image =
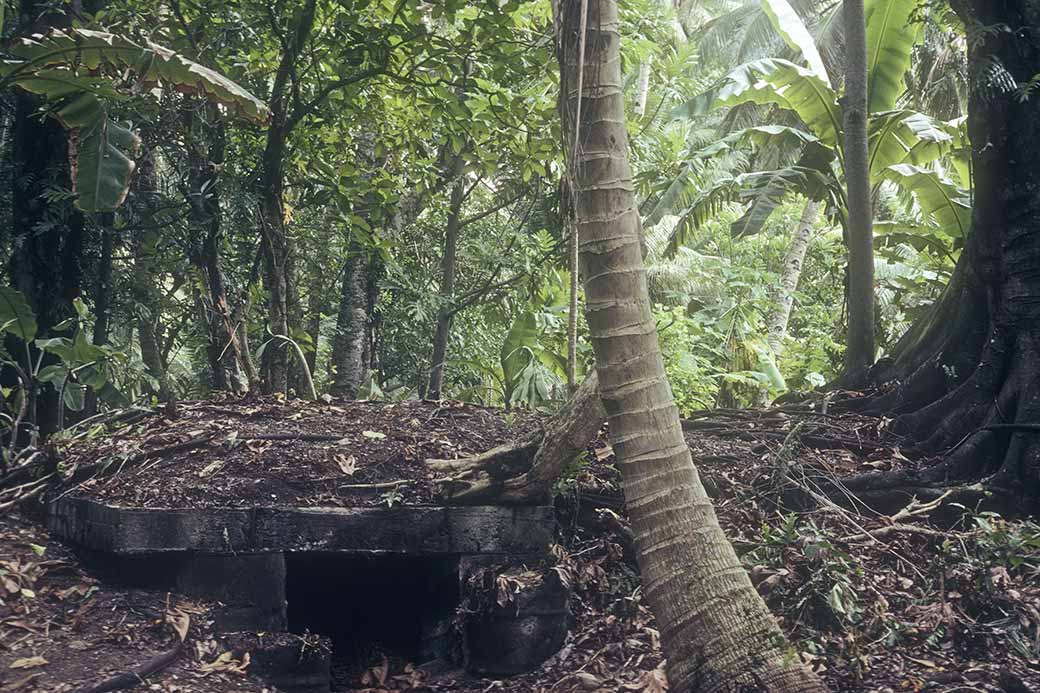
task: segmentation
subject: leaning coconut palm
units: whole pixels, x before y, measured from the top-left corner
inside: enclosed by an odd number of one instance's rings
[[[561,69],[561,105],[587,306],[586,310],[604,407],[607,411],[613,445],[622,473],[626,500],[634,532],[646,597],[659,623],[673,692],[741,690],[825,691],[819,680],[803,667],[755,589],[723,533],[690,456],[664,368],[649,299],[628,150],[620,67],[619,28],[616,0],[567,0],[557,9],[558,47]]]

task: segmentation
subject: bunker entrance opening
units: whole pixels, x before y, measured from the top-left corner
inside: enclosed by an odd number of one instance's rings
[[[330,637],[333,645],[333,679],[355,678],[381,661],[382,656],[416,664],[452,657],[452,623],[459,601],[458,558],[448,557],[367,555],[307,552],[286,554],[286,593],[288,628],[295,633],[316,633]]]

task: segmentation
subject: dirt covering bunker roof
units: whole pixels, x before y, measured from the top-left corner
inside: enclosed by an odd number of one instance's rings
[[[71,481],[50,499],[49,526],[60,536],[96,550],[126,554],[200,550],[208,553],[321,551],[423,554],[532,554],[544,552],[551,540],[554,520],[551,507],[449,507],[439,499],[439,479],[424,461],[429,458],[449,459],[480,452],[524,434],[538,425],[537,416],[451,402],[359,402],[327,403],[269,398],[235,401],[178,403],[174,412],[149,413],[107,435],[81,435],[63,449],[63,460],[74,472]]]

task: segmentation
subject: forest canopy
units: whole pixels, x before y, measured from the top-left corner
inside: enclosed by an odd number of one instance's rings
[[[325,5],[308,2],[299,7],[241,4],[137,3],[81,8],[60,18],[7,12],[13,62],[7,99],[28,109],[26,127],[56,130],[55,120],[80,138],[99,137],[108,151],[102,169],[79,160],[74,179],[58,171],[63,154],[7,159],[15,198],[45,192],[49,204],[24,211],[16,199],[3,246],[12,273],[65,274],[57,283],[13,280],[37,315],[41,338],[76,338],[106,351],[76,354],[67,364],[74,378],[48,374],[75,404],[103,386],[107,397],[197,397],[213,391],[312,393],[330,393],[394,399],[435,395],[503,406],[556,409],[592,364],[583,320],[570,330],[569,228],[549,3],[374,2]],[[846,330],[843,180],[838,96],[842,84],[840,6],[804,4],[795,14],[776,14],[782,3],[667,4],[636,1],[622,5],[622,53],[637,200],[644,215],[648,275],[670,377],[682,411],[756,403],[830,382],[842,371]],[[948,10],[906,2],[872,15],[871,175],[875,192],[877,356],[885,356],[908,325],[934,302],[951,274],[970,218],[964,27]],[[31,253],[31,239],[64,227],[77,230],[66,249],[65,235]],[[9,143],[20,127],[15,110],[5,111]],[[73,105],[90,101],[93,115],[80,115]],[[66,78],[59,89],[45,79],[55,72]],[[39,415],[55,417],[53,397]],[[53,328],[78,315],[79,325]]]

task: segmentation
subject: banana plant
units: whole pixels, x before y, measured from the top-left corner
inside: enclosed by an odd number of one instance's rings
[[[716,87],[677,108],[676,117],[697,117],[719,109],[748,104],[771,105],[795,115],[804,129],[787,126],[761,126],[739,131],[691,155],[678,179],[663,184],[646,221],[649,227],[669,213],[680,217],[668,247],[674,252],[706,220],[733,203],[743,204],[747,211],[730,229],[736,237],[758,233],[786,193],[796,193],[826,204],[832,216],[844,225],[846,219],[840,95],[831,83],[811,34],[786,0],[760,0],[776,31],[798,57],[798,62],[779,58],[762,58],[734,68]],[[928,228],[962,236],[970,210],[970,175],[963,164],[966,138],[963,120],[941,122],[921,113],[897,107],[920,25],[912,19],[918,0],[867,0],[870,168],[875,190],[885,182],[896,186],[915,202]],[[762,150],[766,147],[801,152],[793,165],[766,171],[740,171],[715,179],[709,186],[691,192],[683,181],[721,153],[739,149]],[[940,167],[927,168],[940,160],[950,160],[958,180],[946,177]]]
[[[126,198],[140,143],[136,134],[110,116],[111,105],[152,89],[168,89],[201,95],[250,120],[261,123],[267,119],[266,105],[242,87],[216,72],[152,42],[137,42],[123,36],[106,32],[72,28],[15,40],[5,51],[14,58],[0,62],[0,87],[17,87],[42,97],[49,106],[48,114],[57,119],[70,133],[70,159],[73,163],[72,182],[78,208],[90,212],[112,211]]]
[[[34,420],[38,389],[49,384],[59,395],[59,423],[63,420],[65,410],[83,411],[87,391],[91,390],[103,401],[114,408],[130,406],[130,399],[116,386],[113,367],[118,363],[127,361],[127,355],[109,346],[92,344],[87,337],[86,325],[89,316],[85,305],[79,297],[72,302],[76,315],[55,326],[55,330],[69,330],[73,336],[40,338],[35,315],[22,293],[10,287],[0,287],[0,368],[11,368],[19,382],[18,389],[0,390],[0,401],[8,402],[13,406],[0,408],[0,434],[11,434],[10,447],[0,451],[0,471],[14,453],[20,427]],[[2,340],[7,333],[18,338],[27,351],[21,360],[6,352]],[[30,343],[37,349],[36,359],[29,354]],[[47,353],[57,358],[45,364]]]

